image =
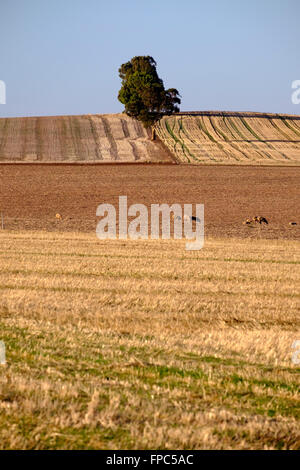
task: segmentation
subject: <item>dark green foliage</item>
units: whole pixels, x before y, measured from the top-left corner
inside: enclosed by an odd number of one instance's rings
[[[174,88],[165,90],[163,82],[158,76],[156,69],[156,61],[150,56],[138,56],[133,58],[129,62],[122,64],[119,70],[119,75],[122,80],[122,86],[119,92],[118,97],[119,101],[125,105],[125,111],[128,115],[141,121],[146,128],[152,125],[165,114],[169,115],[180,110],[177,105],[181,103],[179,92]]]

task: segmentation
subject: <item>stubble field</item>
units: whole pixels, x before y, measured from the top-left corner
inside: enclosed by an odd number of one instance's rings
[[[180,113],[174,116],[166,116],[157,123],[156,128],[159,136],[179,162],[201,164],[270,165],[300,165],[300,116],[274,114],[227,112],[210,111],[212,112],[200,112]]]
[[[292,343],[300,338],[299,299],[300,243],[288,240],[207,239],[204,248],[197,252],[185,252],[184,241],[99,241],[94,235],[86,234],[2,231],[0,235],[0,274],[1,278],[0,315],[1,339],[5,341],[7,364],[0,367],[0,447],[29,449],[80,448],[134,449],[139,448],[178,449],[300,449],[299,414],[299,365],[292,363]]]
[[[300,165],[300,117],[295,115],[217,111],[204,111],[180,113],[162,118],[155,126],[160,140],[153,142],[149,139],[151,132],[145,130],[140,122],[124,114],[105,114],[70,116],[54,116],[11,118],[0,118],[0,162],[96,162],[100,163],[115,162],[173,162],[201,164],[244,165]]]
[[[96,115],[61,116],[26,117],[16,118],[0,118],[0,162],[79,162],[130,162],[149,161],[153,162],[162,161],[173,161],[168,152],[159,145],[155,145],[149,138],[149,134],[139,121],[130,118],[125,114],[98,114]]]

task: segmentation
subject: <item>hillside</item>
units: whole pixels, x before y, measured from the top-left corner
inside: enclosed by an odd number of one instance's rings
[[[71,162],[82,161],[91,162],[96,161],[103,162],[172,161],[167,151],[150,141],[146,131],[139,122],[130,118],[124,114],[109,114],[105,115],[56,116],[42,117],[14,118],[0,118],[0,162],[16,162],[21,161],[26,162]]]
[[[160,138],[180,162],[215,164],[219,163],[242,164],[269,164],[273,165],[280,164],[300,164],[300,116],[255,113],[213,112],[195,112],[193,113],[180,113],[176,115],[163,118],[156,127]]]
[[[171,162],[175,160],[182,163],[223,164],[241,164],[300,165],[300,116],[254,113],[212,112],[179,113],[162,119],[156,126],[158,138],[156,142],[151,141],[147,132],[139,122],[123,114],[36,117],[20,118],[0,118],[0,162]]]

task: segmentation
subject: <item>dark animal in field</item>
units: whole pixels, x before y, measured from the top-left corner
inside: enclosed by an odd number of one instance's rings
[[[245,225],[251,225],[252,221],[249,219],[245,219],[247,220],[242,223]]]
[[[193,221],[200,222],[200,219],[198,217],[194,216],[189,216],[185,214],[183,218],[183,219],[181,218],[183,217],[179,216],[174,217],[173,213],[171,216],[171,219],[175,220],[187,220],[185,221],[189,220]]]
[[[261,224],[263,223],[268,224],[268,222],[266,218],[264,217],[258,216],[256,216],[252,218],[253,222]]]

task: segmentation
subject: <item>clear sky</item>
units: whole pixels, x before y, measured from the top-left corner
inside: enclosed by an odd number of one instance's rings
[[[178,89],[182,96],[181,110],[225,110],[275,112],[300,114],[300,105],[291,104],[292,82],[300,78],[300,0],[71,0],[0,0],[0,79],[6,83],[6,105],[0,104],[0,117],[98,113],[113,113],[122,111],[123,107],[117,98],[120,82],[118,71],[119,65],[138,55],[151,55],[157,62],[159,76],[163,79],[166,88],[173,87]]]

